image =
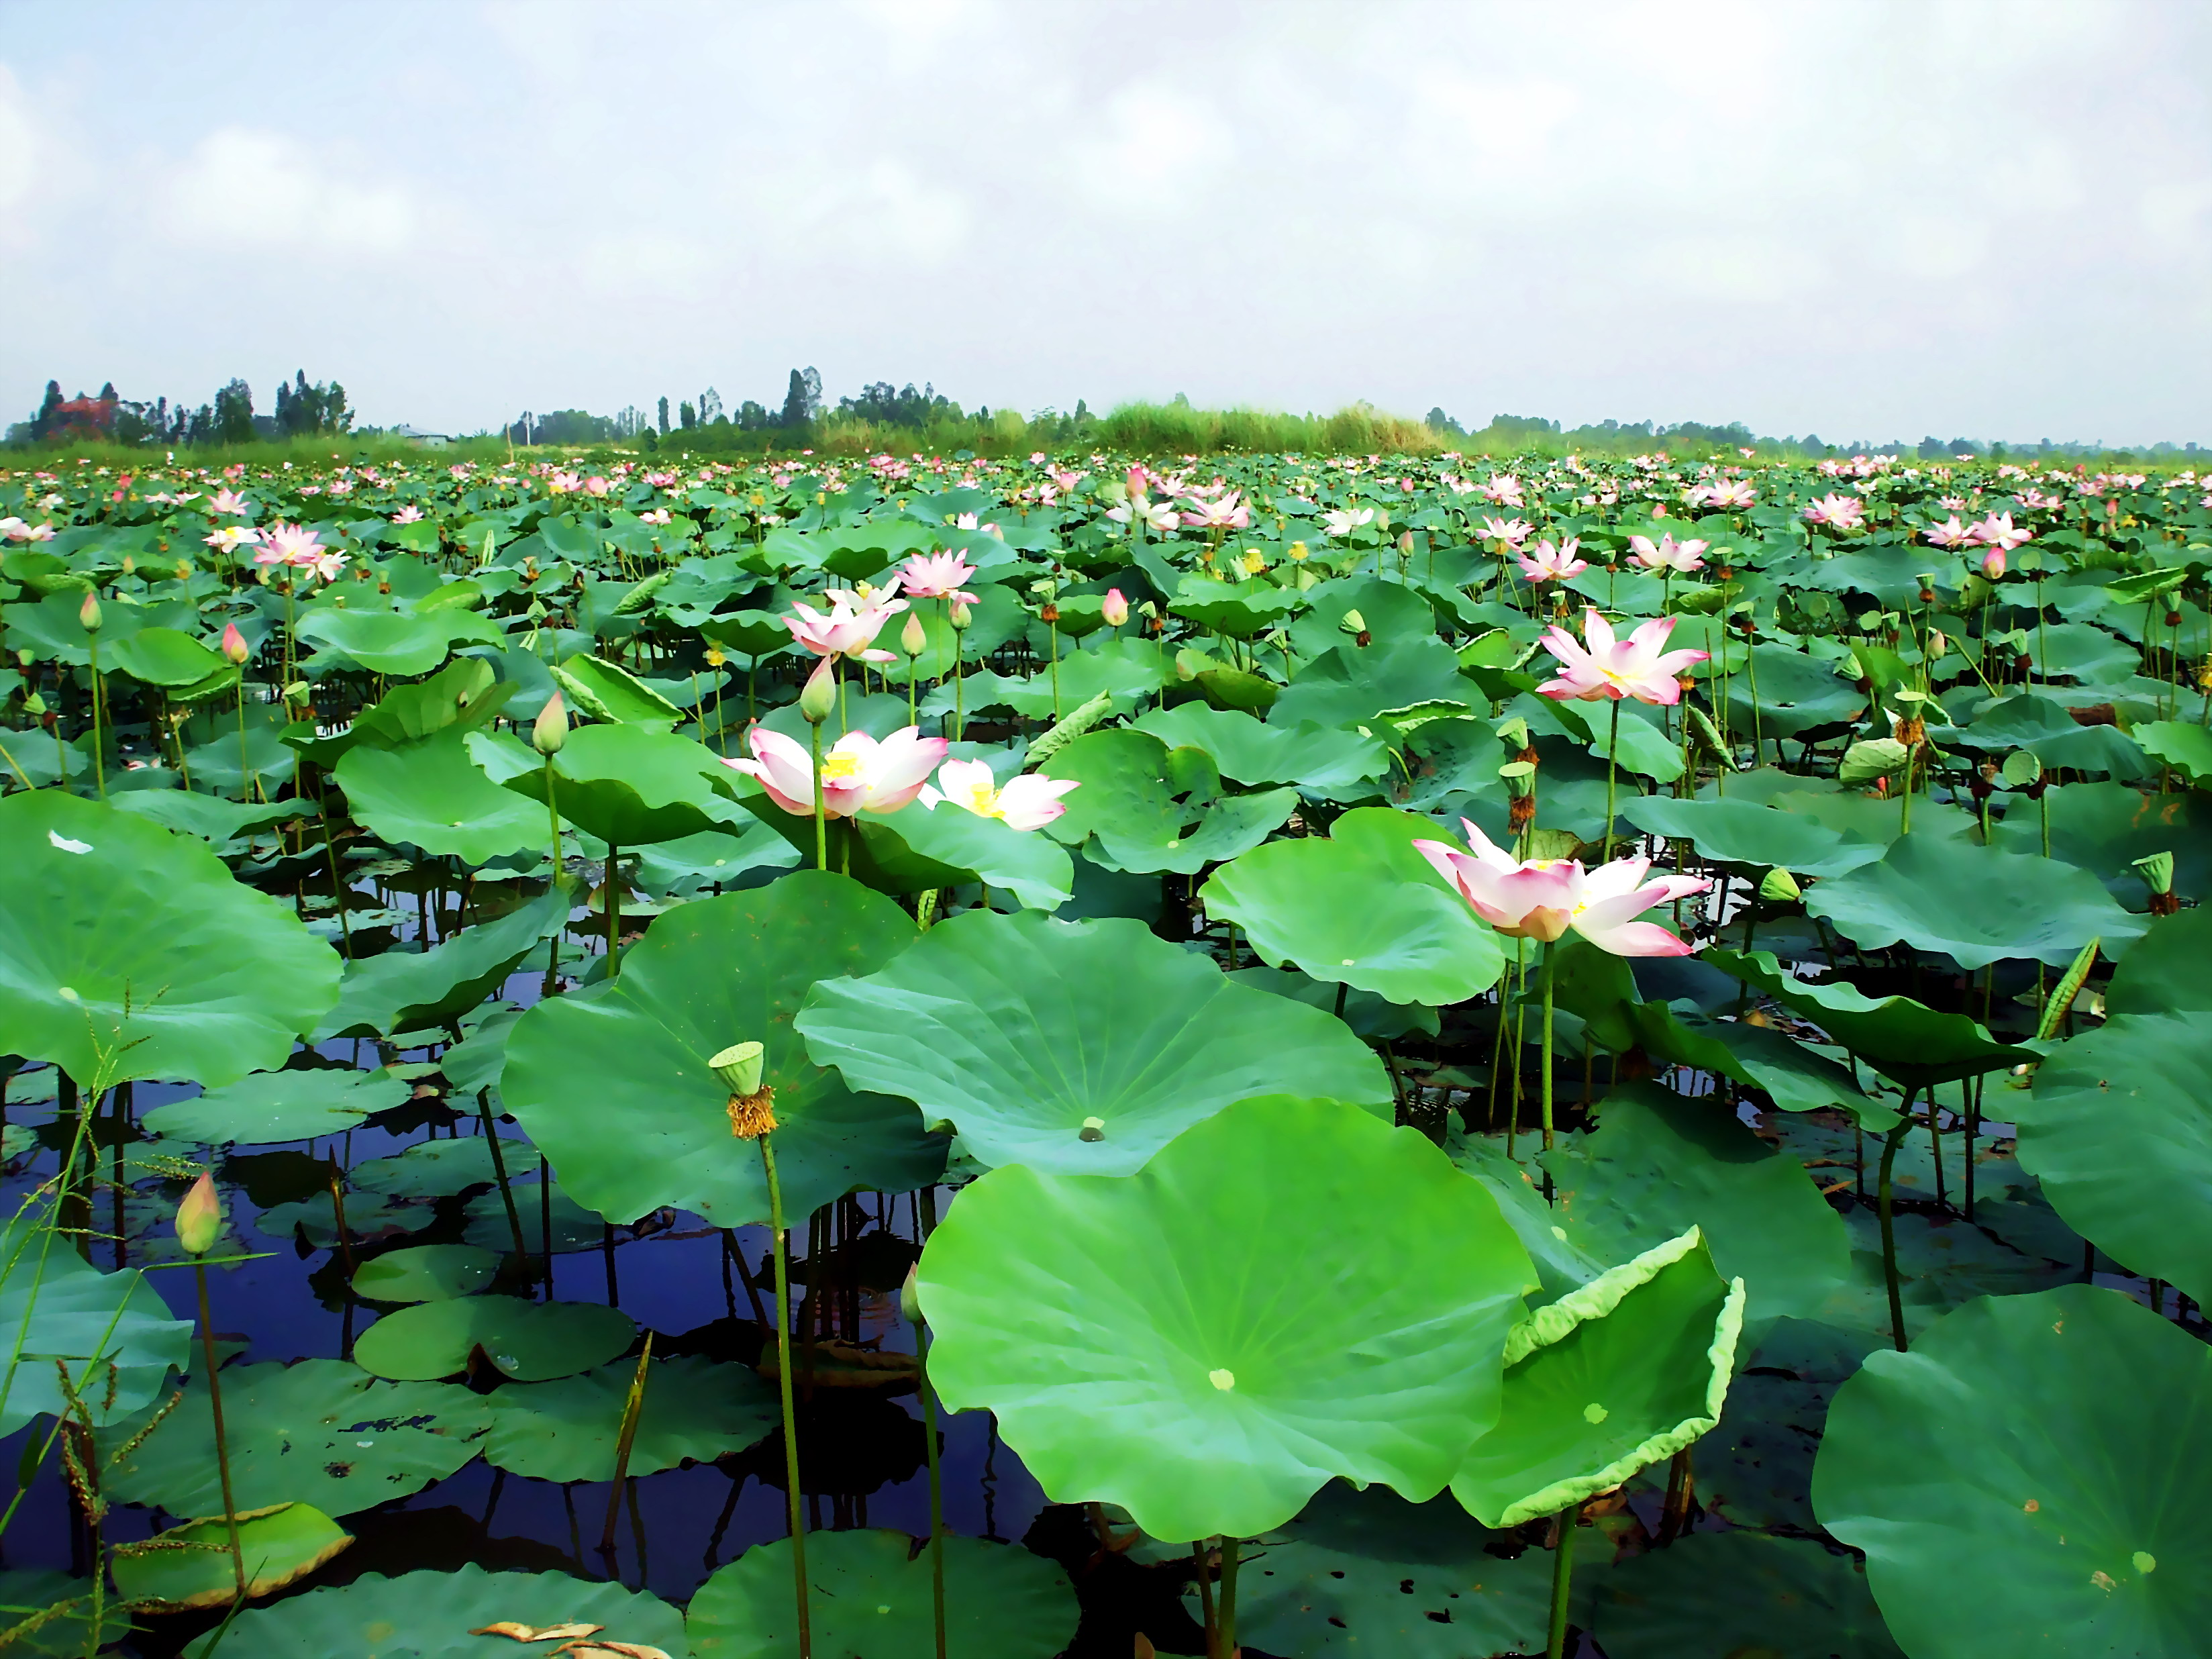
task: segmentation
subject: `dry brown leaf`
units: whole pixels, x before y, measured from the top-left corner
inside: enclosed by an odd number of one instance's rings
[[[571,1643],[554,1650],[551,1659],[556,1659],[562,1655],[573,1655],[577,1659],[672,1659],[665,1651],[652,1645],[610,1641]]]
[[[544,1626],[537,1626],[516,1621],[501,1621],[469,1632],[473,1635],[501,1635],[526,1644],[559,1640],[569,1641],[591,1636],[605,1628],[603,1625],[572,1622]]]

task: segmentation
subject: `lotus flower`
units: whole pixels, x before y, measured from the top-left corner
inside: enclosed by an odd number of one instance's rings
[[[895,812],[915,799],[951,745],[944,738],[921,738],[918,727],[908,726],[879,742],[863,731],[847,732],[822,757],[823,808],[826,817],[849,817],[864,810],[880,814]],[[755,759],[725,758],[725,765],[758,780],[778,806],[795,815],[811,816],[814,811],[813,768],[809,749],[763,726],[754,726],[748,737]]]
[[[261,532],[249,526],[225,526],[204,538],[205,544],[224,552],[234,552],[240,547],[258,545],[261,539]],[[262,562],[275,562],[273,558]]]
[[[918,794],[925,808],[933,811],[940,802],[950,803],[981,817],[1000,819],[1016,830],[1035,830],[1060,817],[1067,809],[1058,798],[1079,786],[1076,781],[1054,781],[1033,773],[1017,776],[1000,787],[988,762],[946,760],[937,772],[937,787],[924,785]]]
[[[1192,527],[1243,530],[1249,526],[1250,508],[1243,501],[1240,492],[1231,492],[1218,501],[1209,501],[1195,497],[1187,500],[1187,509],[1182,515],[1182,523]]]
[[[1939,547],[1950,548],[1971,544],[1970,532],[1955,514],[1941,524],[1925,527],[1923,532],[1929,543]]]
[[[954,599],[974,604],[975,596],[959,590],[976,572],[959,551],[946,551],[927,556],[916,555],[907,559],[897,572],[896,583],[908,594],[917,599]]]
[[[1554,580],[1565,580],[1588,568],[1588,562],[1578,557],[1578,538],[1569,538],[1558,544],[1548,539],[1540,541],[1532,553],[1522,553],[1518,561],[1520,569],[1528,581],[1537,584]]]
[[[1967,528],[1966,540],[1969,544],[1987,546],[2002,555],[2034,538],[2034,531],[2024,527],[2015,526],[2009,513],[1992,513]]]
[[[1485,518],[1483,531],[1486,538],[1505,543],[1516,550],[1534,530],[1533,526],[1520,519],[1504,520],[1492,516]]]
[[[1512,475],[1496,475],[1480,487],[1480,492],[1486,500],[1497,504],[1517,508],[1524,505],[1523,487],[1519,479]]]
[[[403,507],[393,514],[391,521],[395,524],[404,524],[420,521],[423,515],[419,508],[410,504]]]
[[[252,652],[234,623],[227,623],[221,639],[220,650],[224,658],[234,665],[241,667],[251,659]]]
[[[1686,501],[1691,507],[1704,507],[1721,509],[1746,508],[1754,504],[1758,498],[1756,490],[1747,481],[1724,478],[1714,483],[1696,485],[1686,493]]]
[[[1711,883],[1702,878],[1670,874],[1646,882],[1650,861],[1640,856],[1616,860],[1587,873],[1577,860],[1519,862],[1490,842],[1478,825],[1462,820],[1472,854],[1431,839],[1412,842],[1485,921],[1508,936],[1552,943],[1571,930],[1610,954],[1626,957],[1675,957],[1691,954],[1693,947],[1662,927],[1633,920],[1659,904],[1708,890]]]
[[[1709,653],[1699,650],[1663,650],[1678,619],[1671,617],[1651,619],[1639,625],[1626,641],[1617,641],[1609,624],[1594,607],[1585,612],[1584,644],[1578,644],[1565,628],[1553,626],[1542,642],[1561,665],[1561,675],[1538,686],[1540,694],[1562,700],[1632,699],[1647,703],[1671,706],[1679,701],[1681,690],[1675,676],[1690,665],[1707,659]]]
[[[210,1174],[204,1170],[186,1194],[177,1212],[174,1226],[180,1248],[190,1255],[204,1256],[217,1240],[222,1220],[219,1198]]]
[[[211,506],[213,510],[219,514],[234,516],[242,516],[251,510],[252,504],[239,493],[226,489],[217,490],[212,498]]]
[[[1864,505],[1858,498],[1832,493],[1803,509],[1802,516],[1809,523],[1827,524],[1842,530],[1856,529],[1863,526]]]
[[[1656,544],[1647,537],[1633,534],[1630,538],[1632,559],[1648,569],[1686,574],[1704,568],[1702,554],[1710,544],[1706,541],[1692,538],[1676,543],[1668,532]]]
[[[890,652],[868,648],[890,617],[907,609],[907,601],[894,597],[899,583],[896,579],[879,595],[863,595],[850,590],[835,589],[826,591],[833,608],[825,616],[803,602],[793,602],[793,614],[781,618],[800,647],[818,656],[856,658],[871,662],[889,662],[896,659]]]
[[[1164,501],[1151,501],[1140,492],[1133,492],[1124,504],[1110,508],[1105,516],[1116,523],[1139,525],[1157,534],[1164,535],[1176,528],[1181,520],[1173,503]]]
[[[1332,538],[1345,539],[1355,530],[1372,523],[1376,516],[1374,509],[1331,509],[1323,514],[1324,530]]]

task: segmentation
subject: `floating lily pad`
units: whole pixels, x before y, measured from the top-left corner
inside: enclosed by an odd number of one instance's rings
[[[1438,1492],[1498,1411],[1502,1342],[1535,1277],[1494,1201],[1422,1137],[1339,1102],[1245,1101],[1187,1130],[1133,1176],[1050,1176],[1017,1165],[996,1170],[965,1190],[930,1240],[920,1267],[920,1297],[933,1332],[931,1378],[951,1408],[994,1410],[1005,1437],[1054,1501],[1115,1501],[1159,1539],[1255,1534],[1288,1520],[1333,1475],[1389,1485],[1418,1503]],[[1428,1265],[1419,1274],[1401,1270],[1414,1252]]]
[[[1686,1534],[1667,1547],[1625,1561],[1604,1577],[1595,1592],[1595,1632],[1610,1659],[1677,1659],[1700,1652],[1760,1659],[1904,1659],[1885,1627],[1861,1565],[1814,1540],[1776,1537],[1745,1531]]]
[[[363,1161],[347,1171],[348,1185],[358,1191],[377,1193],[406,1200],[453,1196],[497,1179],[491,1142],[483,1136],[465,1134],[451,1139],[425,1139],[394,1156]],[[508,1139],[501,1147],[510,1178],[537,1170],[537,1154],[526,1142]]]
[[[220,1546],[216,1548],[172,1548],[131,1553],[118,1551],[112,1559],[111,1572],[119,1597],[156,1612],[223,1607],[234,1599],[237,1565],[229,1549],[229,1521],[219,1514],[216,1518],[194,1520],[157,1534],[156,1540],[173,1544]],[[249,1598],[266,1595],[310,1574],[349,1546],[354,1539],[326,1515],[304,1504],[289,1503],[271,1508],[236,1513],[235,1521]]]
[[[613,1480],[621,1425],[636,1366],[627,1360],[559,1380],[503,1387],[489,1396],[491,1431],[483,1449],[489,1462],[512,1474],[547,1480],[605,1482]],[[754,1444],[781,1424],[777,1390],[746,1367],[685,1357],[651,1364],[629,1465],[629,1474],[644,1477],[690,1461],[706,1462]]]
[[[1139,923],[1115,919],[1067,924],[1030,912],[1013,916],[970,910],[935,927],[889,966],[865,978],[823,981],[794,1023],[817,1062],[836,1066],[848,1085],[913,1099],[928,1123],[956,1126],[968,1151],[988,1167],[1023,1162],[1041,1169],[1127,1175],[1188,1126],[1237,1100],[1282,1091],[1321,1094],[1384,1109],[1391,1091],[1379,1061],[1336,1021],[1290,1000],[1231,983],[1211,962],[1167,944]]]
[[[507,1296],[482,1296],[427,1302],[385,1315],[359,1337],[355,1349],[357,1364],[374,1376],[404,1381],[433,1381],[462,1373],[478,1348],[499,1371],[519,1382],[539,1382],[569,1376],[613,1358],[629,1346],[636,1330],[629,1316],[604,1304],[568,1303],[532,1304]]]
[[[13,1636],[9,1645],[20,1659],[78,1659],[88,1650],[96,1651],[128,1637],[134,1627],[128,1612],[118,1607],[112,1594],[100,1595],[99,1631],[92,1630],[96,1587],[90,1582],[52,1569],[0,1570],[0,1631],[8,1631],[62,1603],[74,1603],[69,1611],[51,1618],[22,1635]]]
[[[144,1116],[145,1127],[163,1138],[203,1145],[266,1145],[315,1139],[350,1130],[373,1114],[398,1106],[410,1097],[410,1085],[387,1073],[331,1066],[259,1073],[199,1096],[154,1109]]]
[[[934,1595],[931,1553],[904,1533],[878,1528],[810,1533],[806,1544],[811,1649],[816,1659],[877,1659],[934,1652]],[[1073,1586],[1054,1564],[1023,1548],[949,1535],[944,1547],[947,1649],[969,1659],[1051,1659],[1073,1638],[1079,1616]],[[756,1545],[702,1584],[687,1613],[685,1631],[698,1659],[794,1659],[799,1653],[791,1543],[780,1539]]]
[[[416,1493],[475,1457],[491,1420],[486,1402],[464,1387],[433,1382],[382,1382],[356,1365],[332,1359],[306,1359],[289,1365],[274,1363],[227,1366],[221,1374],[233,1495],[242,1510],[300,1502],[331,1515],[344,1515]],[[112,1497],[182,1515],[222,1514],[223,1504],[205,1376],[196,1371],[179,1405],[106,1477]],[[110,1453],[138,1430],[136,1419],[107,1431]]]
[[[181,1370],[190,1363],[193,1323],[173,1319],[160,1295],[137,1269],[106,1274],[78,1256],[70,1240],[39,1223],[45,1218],[35,1212],[0,1227],[0,1327],[18,1361],[0,1376],[0,1435],[13,1434],[38,1413],[63,1414],[69,1410],[56,1361],[66,1361],[73,1389],[101,1423],[137,1411],[162,1390],[171,1368]]]
[[[2197,1339],[2112,1291],[2070,1285],[2033,1295],[1978,1299],[1948,1315],[1915,1340],[1911,1352],[1876,1352],[1834,1398],[1814,1482],[1814,1507],[1831,1534],[1866,1553],[1869,1580],[1889,1627],[1906,1652],[1999,1659],[2029,1652],[2136,1655],[2174,1659],[2199,1653],[2212,1608],[2212,1522],[2197,1493],[2212,1459],[2212,1430],[2202,1406],[2212,1387],[2212,1352]]]
[[[338,957],[306,931],[289,907],[238,882],[207,848],[145,820],[56,790],[40,789],[0,798],[0,866],[9,875],[0,891],[0,1023],[9,1047],[28,1058],[53,1060],[84,1085],[155,1077],[225,1085],[257,1068],[280,1066],[295,1042],[337,999]]]
[[[416,846],[432,855],[456,857],[471,866],[551,845],[550,818],[544,807],[502,787],[480,763],[471,745],[496,744],[524,769],[532,763],[530,752],[512,738],[453,728],[421,741],[389,750],[356,744],[339,761],[334,775],[353,816],[389,844]]]
[[[547,1249],[547,1224],[550,1219],[551,1251],[556,1255],[601,1248],[608,1224],[599,1214],[584,1207],[556,1184],[549,1198],[535,1178],[515,1183],[512,1188],[526,1253],[542,1255]],[[464,1237],[471,1245],[491,1250],[512,1251],[514,1233],[501,1194],[495,1190],[477,1194],[465,1204]]]
[[[627,1223],[664,1206],[691,1210],[726,1226],[766,1222],[769,1210],[758,1146],[732,1136],[727,1091],[705,1061],[737,1041],[766,1042],[765,1080],[776,1089],[775,1146],[787,1214],[800,1216],[857,1187],[905,1190],[934,1179],[943,1167],[944,1139],[928,1135],[908,1102],[850,1092],[834,1073],[809,1064],[789,1021],[817,977],[877,969],[918,938],[913,921],[890,900],[840,874],[798,871],[764,889],[690,902],[655,920],[642,940],[625,952],[617,981],[539,1003],[513,1028],[501,1085],[502,1101],[561,1173],[563,1186],[599,1214]]]
[[[366,1300],[397,1304],[444,1300],[473,1294],[488,1287],[496,1275],[501,1260],[495,1252],[466,1245],[424,1245],[387,1252],[363,1263],[353,1276],[353,1289]]]

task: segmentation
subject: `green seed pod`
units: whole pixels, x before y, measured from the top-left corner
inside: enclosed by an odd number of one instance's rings
[[[757,1093],[761,1085],[764,1059],[764,1045],[756,1040],[732,1045],[712,1055],[708,1063],[721,1082],[735,1095],[748,1096]]]

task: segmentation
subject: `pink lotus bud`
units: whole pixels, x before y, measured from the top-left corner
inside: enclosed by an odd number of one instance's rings
[[[79,623],[88,634],[96,634],[101,627],[101,611],[94,592],[88,591],[79,611]]]
[[[836,699],[836,686],[831,674],[832,656],[823,656],[802,690],[798,705],[803,716],[811,726],[825,722],[835,708]]]
[[[2002,547],[1992,547],[1985,555],[1981,564],[1981,573],[1987,579],[1993,581],[2003,577],[2007,568],[2007,556]]]
[[[204,1255],[214,1245],[221,1226],[222,1216],[219,1199],[210,1173],[203,1172],[181,1202],[175,1218],[175,1231],[180,1246],[187,1254],[197,1256]]]
[[[1118,588],[1109,589],[1102,604],[1102,617],[1109,627],[1118,628],[1126,624],[1129,618],[1130,611],[1127,600]]]
[[[1128,493],[1133,496],[1145,495],[1146,488],[1146,472],[1141,465],[1133,465],[1127,471],[1126,483]]]
[[[969,625],[972,617],[971,607],[963,601],[956,600],[950,607],[949,618],[951,626],[957,630],[963,630]]]
[[[234,623],[226,625],[220,647],[222,654],[234,665],[243,666],[250,659],[252,653]]]
[[[556,690],[550,698],[532,726],[532,744],[541,755],[549,756],[557,753],[564,744],[569,728],[562,694]]]

